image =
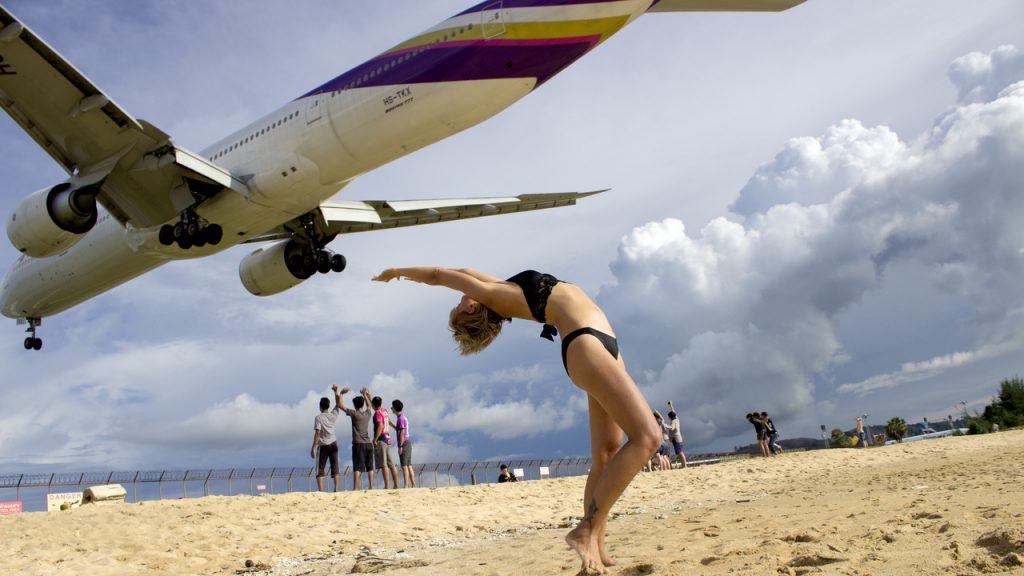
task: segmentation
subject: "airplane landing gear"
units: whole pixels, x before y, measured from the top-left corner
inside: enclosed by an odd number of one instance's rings
[[[334,253],[326,248],[327,244],[334,239],[334,236],[326,237],[318,232],[312,216],[308,214],[300,218],[301,232],[296,234],[291,244],[292,248],[286,253],[285,259],[287,268],[297,278],[305,280],[317,273],[326,274],[333,272],[339,273],[343,271],[347,264],[346,258],[342,255]]]
[[[41,318],[27,318],[26,321],[30,327],[25,331],[31,334],[29,337],[25,338],[24,343],[24,348],[27,350],[41,350],[42,346],[42,340],[36,336],[36,329],[41,323]]]
[[[223,237],[223,228],[217,224],[208,224],[191,208],[182,213],[181,220],[173,225],[166,224],[161,227],[159,234],[159,241],[166,246],[177,243],[180,249],[186,250],[192,247],[202,247],[208,244],[213,245],[219,244]]]
[[[296,278],[307,279],[317,273],[326,274],[332,272],[341,272],[345,269],[347,262],[343,255],[333,253],[324,249],[314,249],[310,247],[304,247],[287,256],[286,263],[289,270]]]

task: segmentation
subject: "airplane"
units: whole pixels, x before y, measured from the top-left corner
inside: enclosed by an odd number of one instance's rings
[[[242,258],[238,271],[244,287],[257,297],[285,292],[318,273],[341,272],[347,260],[327,247],[338,235],[565,206],[602,191],[535,194],[506,197],[364,201],[332,199],[358,176],[487,120],[519,100],[644,14],[661,12],[736,11],[780,12],[806,0],[486,0],[324,83],[197,153],[186,149],[157,127],[127,112],[0,4],[0,106],[68,173],[68,179],[27,196],[12,212],[5,225],[9,241],[22,253],[0,285],[0,313],[28,327],[24,348],[38,351],[43,345],[36,332],[42,321],[171,261],[209,256],[242,243],[268,243]]]

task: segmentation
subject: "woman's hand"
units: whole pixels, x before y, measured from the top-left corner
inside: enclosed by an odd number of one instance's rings
[[[385,283],[390,281],[393,279],[399,279],[399,281],[401,277],[396,268],[388,268],[372,278],[372,281],[385,282]]]

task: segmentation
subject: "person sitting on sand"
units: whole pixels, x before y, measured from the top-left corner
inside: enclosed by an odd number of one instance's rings
[[[449,314],[449,327],[463,356],[480,352],[498,336],[505,321],[514,318],[537,321],[545,325],[541,336],[553,341],[556,334],[560,334],[563,365],[572,382],[587,393],[593,463],[585,485],[583,519],[566,537],[566,542],[580,555],[584,571],[602,573],[613,563],[605,547],[605,532],[611,508],[660,443],[660,432],[650,416],[651,408],[626,370],[614,333],[604,313],[579,287],[559,280],[551,275],[528,270],[505,280],[474,270],[431,267],[385,269],[372,280],[383,282],[403,278],[430,285],[444,286],[462,293],[462,299]],[[623,433],[629,439],[622,444]]]
[[[500,472],[497,481],[499,483],[513,482],[517,482],[518,480],[515,475],[510,472],[506,464],[500,464]]]

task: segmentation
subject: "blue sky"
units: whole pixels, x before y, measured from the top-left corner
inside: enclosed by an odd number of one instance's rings
[[[1024,5],[1015,0],[813,0],[785,14],[663,14],[646,16],[497,118],[362,177],[344,191],[345,199],[388,199],[491,195],[612,188],[574,208],[338,238],[331,246],[350,260],[345,274],[319,277],[268,300],[250,296],[238,282],[237,263],[253,247],[237,247],[208,260],[174,263],[44,322],[42,353],[26,353],[13,320],[0,340],[0,469],[9,471],[305,464],[317,401],[334,382],[405,401],[420,461],[588,454],[585,399],[563,374],[557,346],[537,338],[538,327],[515,321],[488,351],[472,358],[458,358],[443,323],[454,298],[442,289],[368,282],[381,267],[408,265],[471,266],[503,276],[534,267],[578,283],[597,299],[615,326],[629,370],[656,409],[674,399],[690,451],[726,450],[753,439],[743,415],[754,409],[770,411],[785,437],[818,435],[818,425],[849,428],[860,413],[876,424],[896,415],[911,421],[954,413],[961,400],[980,409],[996,391],[1000,379],[1021,373],[1024,260],[1024,195]],[[469,2],[392,0],[191,3],[6,0],[5,5],[129,111],[198,150],[369,57],[467,7]],[[61,181],[65,174],[6,116],[0,122],[0,209],[9,213],[26,194]],[[6,242],[0,244],[0,266],[10,265],[17,254]]]

